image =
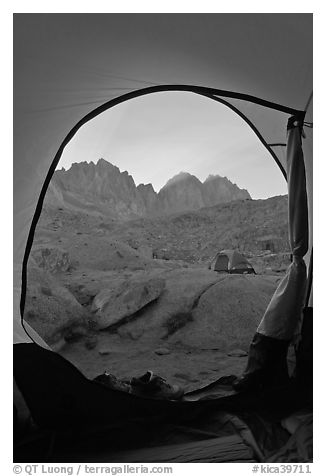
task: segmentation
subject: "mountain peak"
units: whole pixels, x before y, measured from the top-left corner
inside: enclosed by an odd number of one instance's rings
[[[102,169],[114,170],[120,172],[120,170],[119,168],[103,158],[99,158],[96,164],[96,166]]]
[[[201,183],[199,179],[195,176],[187,172],[181,171],[166,182],[166,183],[162,188],[161,190],[165,189],[165,188],[178,183],[181,182],[185,181],[190,180]]]
[[[53,190],[51,202],[52,206],[65,206],[74,210],[79,209],[123,219],[133,219],[139,217],[150,217],[186,211],[193,211],[202,208],[241,199],[251,198],[247,191],[241,189],[226,178],[218,175],[209,175],[203,184],[195,175],[182,171],[170,179],[157,194],[153,188],[152,184],[141,184],[136,186],[133,177],[126,171],[121,172],[119,168],[101,157],[96,164],[86,162],[74,163],[69,170],[57,170],[54,175],[52,185]],[[60,197],[60,205],[57,198]]]
[[[222,176],[221,176],[217,174],[209,174],[205,180],[204,183],[206,183],[212,180],[221,179],[222,179]],[[223,177],[226,179],[227,179],[227,177]]]

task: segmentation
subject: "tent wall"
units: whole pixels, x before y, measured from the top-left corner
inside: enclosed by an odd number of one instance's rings
[[[229,258],[225,255],[218,255],[218,257],[216,259],[214,267],[214,271],[227,271],[229,268]]]
[[[30,341],[20,326],[20,302],[22,279],[22,264],[28,236],[41,190],[50,167],[63,141],[80,120],[100,105],[126,92],[157,84],[188,84],[205,86],[253,95],[272,102],[300,110],[304,108],[312,88],[312,14],[114,14],[14,14],[14,320],[16,342]],[[287,114],[245,101],[229,98],[230,103],[234,105],[253,123],[267,143],[285,142]],[[307,154],[307,168],[313,167]]]
[[[309,127],[304,128],[305,137],[303,140],[303,148],[305,165],[306,175],[307,196],[308,200],[308,208],[309,230],[309,246],[307,254],[305,256],[305,261],[308,268],[310,263],[310,259],[312,255],[313,241],[313,129]],[[312,100],[309,104],[306,115],[306,121],[313,123],[313,104]],[[311,308],[313,305],[313,294],[311,288],[308,298],[308,303]]]

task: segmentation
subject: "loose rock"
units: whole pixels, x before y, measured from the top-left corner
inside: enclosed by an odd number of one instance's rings
[[[235,349],[230,351],[229,351],[227,355],[231,357],[244,357],[248,356],[248,352],[245,351],[240,349]]]
[[[51,246],[44,246],[36,246],[33,248],[32,255],[36,262],[38,266],[49,272],[53,274],[61,272],[65,272],[69,269],[70,263],[69,253],[65,250],[59,247]]]
[[[101,348],[103,349],[99,349],[98,352],[100,355],[106,355],[110,354],[110,350],[105,348]]]
[[[165,348],[159,348],[155,350],[155,354],[160,355],[167,355],[171,353],[171,351],[169,349]]]

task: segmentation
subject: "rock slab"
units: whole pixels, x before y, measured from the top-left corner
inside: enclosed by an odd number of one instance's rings
[[[152,278],[154,279],[132,280],[128,280],[124,282],[119,286],[114,289],[103,290],[95,296],[92,305],[91,310],[95,315],[95,322],[98,329],[104,329],[117,324],[125,318],[134,314],[145,306],[159,297],[165,288],[165,280],[161,278]]]

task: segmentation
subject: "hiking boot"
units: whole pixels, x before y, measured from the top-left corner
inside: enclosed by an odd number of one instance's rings
[[[96,376],[93,380],[100,383],[113,390],[116,390],[125,392],[130,393],[131,389],[130,385],[128,382],[120,380],[112,374],[111,374],[106,371],[104,372],[106,373]]]
[[[168,384],[165,379],[161,377],[156,375],[151,371],[147,371],[143,376],[137,377],[132,378],[130,382],[131,386],[131,393],[141,396],[159,399],[178,400],[182,398],[184,391],[180,386]]]

